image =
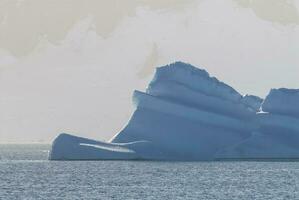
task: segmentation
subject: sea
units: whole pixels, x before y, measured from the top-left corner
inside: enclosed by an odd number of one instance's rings
[[[0,199],[8,200],[21,199],[67,199],[71,200],[78,199],[121,199],[146,199],[161,200],[192,199],[213,200],[217,199],[234,200],[254,200],[259,199],[263,200],[270,199],[278,200],[299,199],[299,162],[283,161],[225,161],[203,162],[173,162],[151,161],[49,161],[48,156],[50,145],[39,144],[13,145],[2,145],[0,147]]]

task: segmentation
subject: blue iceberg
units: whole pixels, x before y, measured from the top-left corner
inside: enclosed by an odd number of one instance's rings
[[[206,71],[182,62],[177,62],[169,65],[157,68],[155,75],[145,92],[134,91],[133,99],[136,109],[126,127],[108,142],[97,141],[62,133],[54,140],[49,157],[50,160],[208,160],[231,159],[291,159],[299,157],[299,111],[298,107],[299,97],[299,90],[285,89],[272,89],[270,93],[265,100],[253,95],[242,95],[228,85],[211,76]]]

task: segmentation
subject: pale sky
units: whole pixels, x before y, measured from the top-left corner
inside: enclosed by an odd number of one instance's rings
[[[125,126],[133,111],[131,97],[134,89],[144,91],[154,72],[154,68],[175,61],[180,60],[205,69],[212,75],[232,86],[242,94],[252,94],[265,97],[270,89],[280,87],[299,88],[299,0],[148,0],[0,0],[0,143],[22,143],[41,142],[50,143],[61,131],[95,139],[107,140],[118,132]]]

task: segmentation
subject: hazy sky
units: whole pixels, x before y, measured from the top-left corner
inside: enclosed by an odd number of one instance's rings
[[[131,96],[134,89],[144,90],[152,76],[155,67],[179,60],[184,61],[205,69],[212,75],[229,84],[243,94],[249,93],[264,97],[271,88],[282,87],[299,88],[299,0],[148,0],[0,0],[0,143],[8,143],[51,142],[60,132],[67,132],[86,137],[98,139],[108,139],[119,131],[127,122],[133,110]]]

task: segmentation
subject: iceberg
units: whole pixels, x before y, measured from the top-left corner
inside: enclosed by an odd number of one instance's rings
[[[108,142],[98,141],[63,133],[54,140],[49,156],[49,160],[188,160],[251,159],[271,159],[294,158],[299,157],[299,117],[298,101],[299,97],[299,90],[283,89],[273,89],[265,99],[252,95],[242,95],[228,85],[211,76],[204,70],[182,62],[177,62],[157,68],[154,77],[145,92],[133,91],[133,101],[136,108],[130,120],[123,130],[117,134]]]

